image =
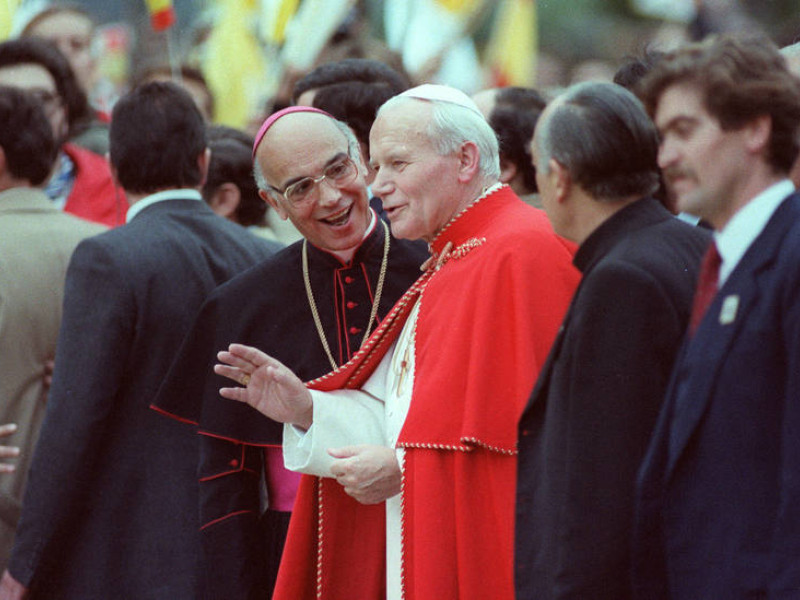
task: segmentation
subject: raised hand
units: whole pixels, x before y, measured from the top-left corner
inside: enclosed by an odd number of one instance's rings
[[[401,489],[402,474],[394,450],[384,446],[360,445],[327,450],[336,460],[331,468],[331,473],[344,488],[346,493],[363,504],[377,504],[399,493]]]
[[[255,348],[238,344],[232,344],[227,351],[218,352],[217,358],[221,362],[214,367],[214,372],[238,383],[244,387],[228,387],[220,389],[220,395],[229,399],[245,402],[266,416],[278,422],[290,423],[306,429],[311,426],[313,405],[311,395],[301,380],[287,367],[277,360]]]

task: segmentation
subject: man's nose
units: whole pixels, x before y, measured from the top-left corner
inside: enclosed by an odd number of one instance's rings
[[[331,181],[327,177],[318,183],[318,192],[319,198],[318,202],[321,204],[335,204],[339,199],[341,195],[340,189]]]
[[[667,168],[674,164],[678,155],[676,144],[669,140],[665,140],[660,143],[658,154],[658,166],[662,169]]]
[[[381,196],[388,191],[389,187],[390,187],[386,177],[385,177],[379,169],[370,185],[370,188],[374,196]]]

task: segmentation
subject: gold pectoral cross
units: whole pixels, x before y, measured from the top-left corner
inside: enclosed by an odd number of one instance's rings
[[[399,396],[402,394],[403,387],[403,383],[410,366],[409,359],[410,345],[406,344],[402,360],[400,361],[399,370],[399,374],[396,391],[396,395]]]

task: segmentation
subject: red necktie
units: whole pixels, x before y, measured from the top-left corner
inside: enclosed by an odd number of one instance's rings
[[[719,273],[719,269],[721,262],[721,258],[715,243],[713,241],[707,251],[702,261],[700,274],[697,287],[694,298],[689,328],[690,335],[694,334],[706,311],[717,291]]]

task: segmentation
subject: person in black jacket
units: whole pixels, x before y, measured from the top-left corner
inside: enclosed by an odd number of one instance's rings
[[[546,108],[537,126],[532,147],[542,201],[556,232],[580,245],[573,262],[583,275],[560,331],[520,421],[515,556],[516,591],[518,600],[624,600],[631,597],[630,570],[635,477],[663,399],[673,361],[687,325],[700,259],[710,239],[708,232],[679,221],[650,195],[658,188],[658,135],[640,102],[625,88],[611,83],[586,83],[571,87]]]

